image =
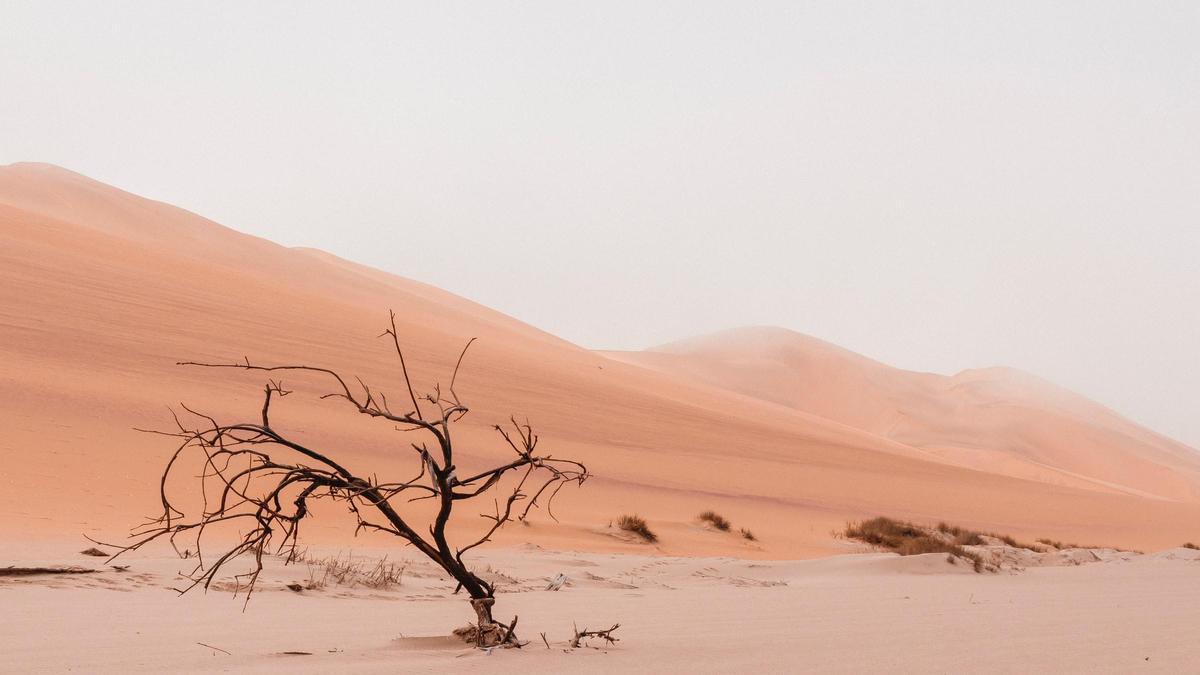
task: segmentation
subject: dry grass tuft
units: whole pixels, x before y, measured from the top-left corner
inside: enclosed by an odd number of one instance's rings
[[[308,576],[303,587],[308,590],[322,589],[331,584],[350,587],[361,586],[378,590],[388,590],[403,583],[403,577],[408,562],[397,563],[389,562],[386,557],[376,560],[372,563],[365,561],[354,561],[351,556],[343,561],[339,556],[306,560],[302,555],[296,559],[308,564]]]
[[[936,528],[938,532],[953,537],[955,543],[961,546],[972,546],[987,545],[984,536],[996,539],[1013,548],[1020,548],[1032,551],[1037,551],[1036,547],[1028,544],[1020,543],[1011,536],[988,532],[981,533],[958,526],[940,522]]]
[[[645,520],[635,514],[633,515],[622,515],[617,521],[617,526],[621,529],[635,534],[650,543],[654,543],[658,541],[658,537],[649,529]]]
[[[968,533],[960,530],[959,534],[954,534],[949,527],[945,532],[939,526],[938,530],[947,538],[935,536],[931,531],[909,522],[900,521],[884,517],[878,517],[873,519],[856,523],[849,523],[844,531],[845,536],[888,549],[903,556],[933,553],[946,553],[953,558],[960,558],[971,561],[976,572],[981,572],[984,568],[983,560],[979,555],[964,549],[954,541]]]
[[[1065,543],[1061,541],[1048,539],[1049,538],[1038,538],[1037,543],[1052,547],[1059,550],[1068,549],[1091,548],[1072,543]]]
[[[1182,545],[1183,548],[1195,550],[1200,550],[1200,547],[1195,544],[1191,542],[1187,542]]]
[[[731,528],[731,522],[713,511],[709,510],[699,514],[698,519],[702,521],[710,524],[717,529],[721,531],[728,532]]]
[[[940,532],[953,538],[955,544],[960,546],[977,545],[984,545],[986,542],[978,532],[968,530],[959,526],[953,526],[941,521],[936,529]]]
[[[1010,547],[1024,549],[1037,552],[1038,548],[1033,545],[1022,543],[1008,535],[1000,535],[993,533],[986,533],[987,535],[998,539]]]
[[[745,528],[740,528],[740,533],[743,538],[752,541],[757,541],[756,537],[749,529]]]
[[[106,552],[95,547],[92,547],[79,552],[83,555],[98,557],[108,557],[111,555]]]

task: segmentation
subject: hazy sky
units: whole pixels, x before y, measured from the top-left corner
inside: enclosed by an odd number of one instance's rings
[[[425,3],[23,3],[0,2],[0,162],[49,161],[285,244],[315,247],[454,291],[587,347],[636,348],[745,323],[779,325],[818,336],[900,367],[941,372],[998,364],[1020,367],[1087,394],[1154,428],[1200,445],[1200,3],[969,3]]]

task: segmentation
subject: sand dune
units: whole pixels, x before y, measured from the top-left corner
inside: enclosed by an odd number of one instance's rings
[[[315,363],[357,373],[375,386],[396,388],[398,372],[388,345],[375,339],[393,308],[420,387],[447,376],[464,341],[478,336],[457,386],[474,408],[459,436],[467,464],[503,455],[488,426],[516,413],[529,417],[556,454],[585,459],[598,478],[559,502],[560,526],[544,518],[519,535],[548,545],[593,550],[788,558],[845,550],[829,533],[848,519],[884,513],[911,519],[951,520],[983,529],[1144,549],[1160,549],[1194,537],[1200,520],[1195,463],[1190,451],[1075,399],[1033,398],[1021,377],[899,375],[831,348],[814,371],[798,362],[815,387],[789,388],[796,369],[729,341],[732,366],[705,346],[616,359],[575,346],[487,308],[424,284],[350,263],[317,251],[285,248],[53,166],[22,164],[0,167],[0,376],[1,456],[0,527],[23,538],[80,532],[109,537],[155,509],[155,480],[169,448],[132,427],[162,427],[170,420],[165,406],[182,400],[219,416],[253,417],[261,379],[177,367],[180,359]],[[315,384],[301,381],[277,420],[317,445],[336,448],[349,464],[382,474],[409,468],[395,452],[396,433],[315,398]],[[640,512],[662,535],[657,549],[607,536],[605,524],[628,510]],[[761,535],[758,545],[698,528],[692,518],[710,507]],[[333,515],[314,524],[313,537],[341,537]],[[1016,394],[1020,403],[995,405]]]
[[[976,469],[1064,485],[1116,489],[1131,494],[1195,502],[1200,498],[1200,453],[1135,424],[1100,405],[1028,373],[1006,368],[969,370],[950,376],[899,370],[823,341],[784,329],[760,327],[732,330],[673,343],[642,352],[613,353],[614,358],[694,380],[839,422],[915,448],[926,450],[947,462]]]

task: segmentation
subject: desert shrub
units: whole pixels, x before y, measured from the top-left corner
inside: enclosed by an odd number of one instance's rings
[[[970,531],[965,531],[954,538],[955,543],[961,546],[972,546],[984,545],[986,542],[979,533]]]
[[[1016,548],[1021,548],[1033,551],[1038,550],[1034,546],[1021,543],[1011,536],[992,533],[983,533],[943,522],[939,522],[935,529],[939,532],[953,538],[954,542],[961,546],[975,546],[986,545],[985,536],[997,539],[1009,546]],[[1042,543],[1051,543],[1048,541],[1038,540]]]
[[[976,545],[984,545],[985,543],[980,533],[955,525],[950,525],[944,522],[940,522],[936,527],[937,531],[952,538],[956,544],[961,546]]]
[[[938,531],[948,535],[956,537],[962,534],[965,531],[959,526],[954,526],[942,521],[935,527]]]
[[[743,538],[750,541],[757,541],[756,537],[749,529],[745,528],[740,528],[740,533]]]
[[[1187,542],[1182,545],[1183,549],[1184,548],[1195,550],[1200,550],[1200,547],[1195,544],[1191,542]]]
[[[952,557],[965,559],[971,562],[976,572],[984,570],[984,562],[979,555],[964,549],[953,541],[964,533],[961,529],[959,535],[954,535],[948,527],[944,531],[941,526],[936,529],[946,537],[934,536],[932,532],[913,523],[882,517],[878,517],[873,519],[856,523],[849,523],[844,532],[846,537],[889,549],[903,556],[933,553],[945,553]]]
[[[713,511],[709,510],[702,513],[698,516],[699,520],[710,524],[717,529],[726,532],[730,530],[731,524],[728,520]]]
[[[845,536],[871,544],[888,548],[898,548],[905,539],[927,536],[924,530],[913,524],[884,517],[878,517],[870,520],[848,524],[845,531]]]
[[[621,529],[636,534],[647,542],[654,543],[658,541],[658,537],[649,528],[645,520],[636,515],[622,515],[617,521],[617,526]]]
[[[1023,543],[1008,535],[1001,535],[993,533],[988,533],[986,534],[1001,541],[1005,544],[1011,547],[1024,549],[1032,551],[1038,551],[1035,546]]]

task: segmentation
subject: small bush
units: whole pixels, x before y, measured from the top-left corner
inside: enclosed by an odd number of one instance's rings
[[[710,524],[717,529],[721,531],[728,532],[731,528],[731,523],[726,519],[720,515],[710,510],[702,513],[698,516],[699,520]]]
[[[1200,547],[1195,544],[1191,542],[1187,542],[1182,545],[1183,548],[1195,550],[1200,550]]]
[[[745,528],[740,528],[740,533],[743,538],[750,541],[757,541],[756,537],[749,529]]]
[[[617,526],[621,529],[636,534],[649,543],[654,543],[658,541],[658,537],[649,529],[645,520],[636,515],[622,515],[617,521]]]
[[[878,517],[871,520],[848,524],[845,531],[847,537],[865,542],[869,544],[891,548],[897,548],[907,539],[927,536],[923,530],[914,524],[883,517]]]

